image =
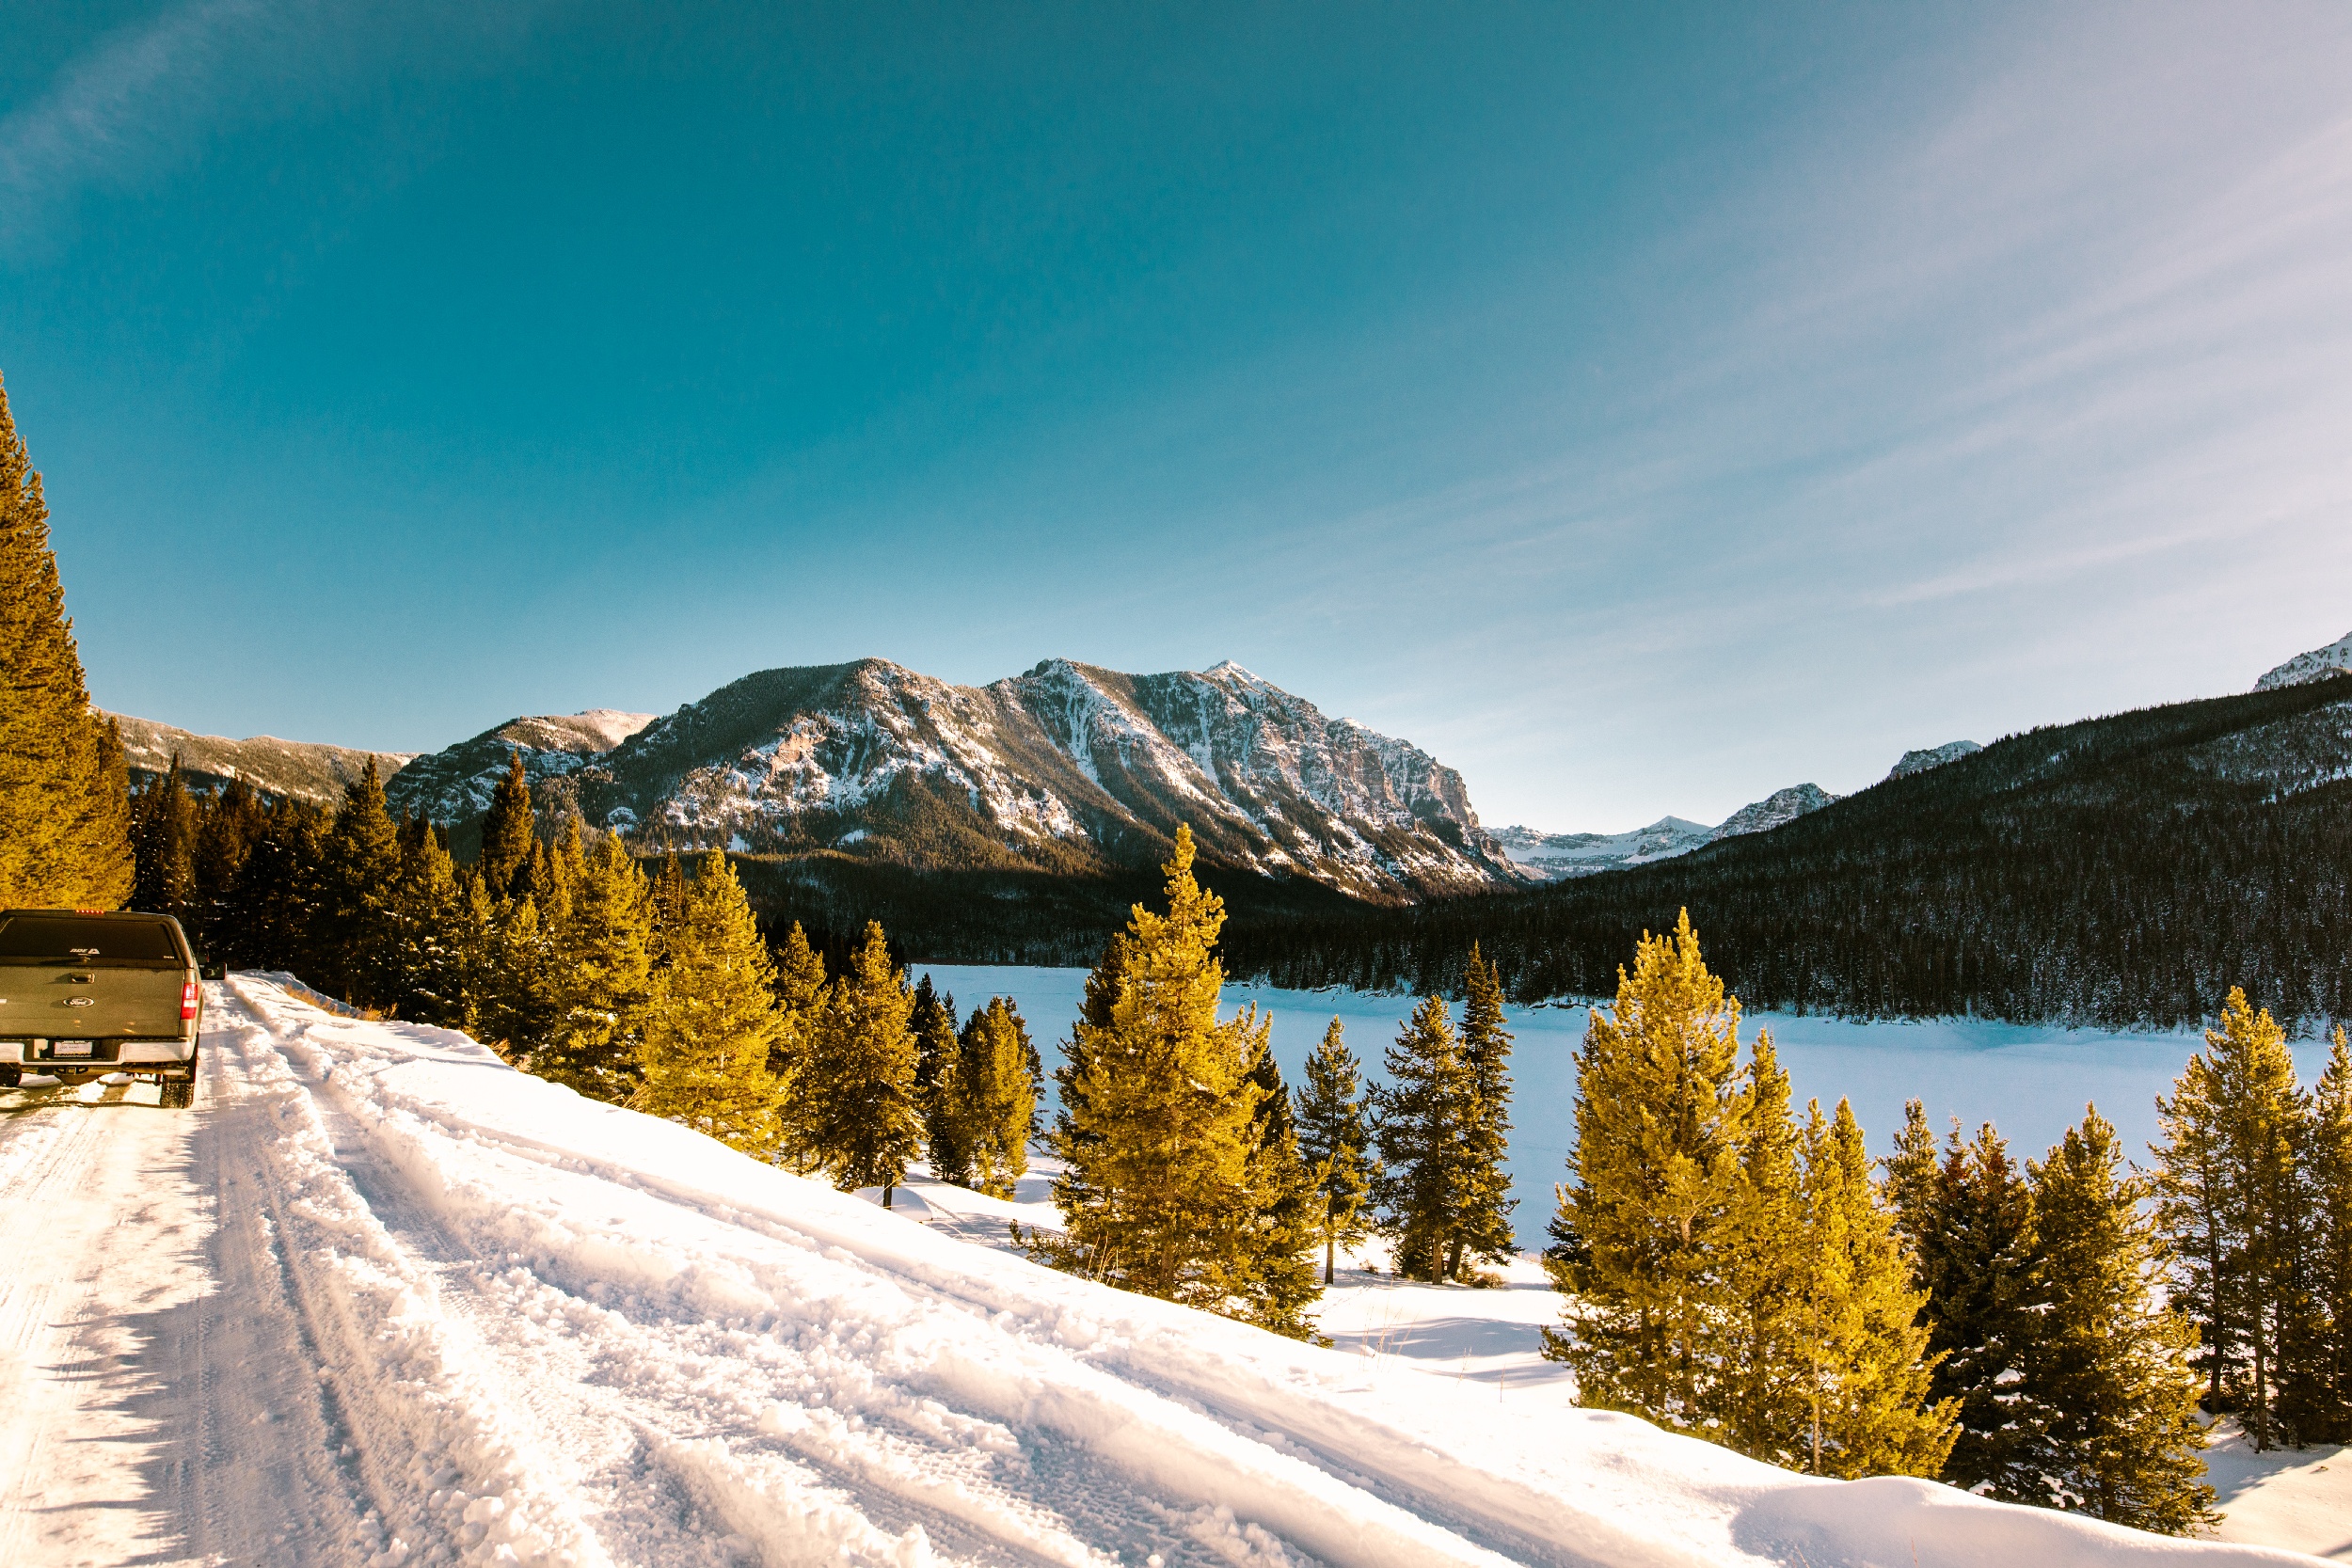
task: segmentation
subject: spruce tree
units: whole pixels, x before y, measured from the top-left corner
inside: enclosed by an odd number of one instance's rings
[[[131,834],[135,868],[130,904],[141,910],[186,917],[197,891],[196,857],[199,810],[186,786],[179,754],[175,752],[169,768],[130,798]]]
[[[1317,1197],[1320,1232],[1325,1247],[1324,1283],[1334,1282],[1336,1247],[1361,1243],[1368,1232],[1361,1217],[1372,1188],[1371,1134],[1364,1114],[1366,1101],[1357,1060],[1345,1045],[1342,1022],[1334,1017],[1306,1067],[1306,1083],[1295,1093],[1295,1119],[1300,1155],[1313,1182]]]
[[[1213,951],[1224,919],[1221,901],[1195,881],[1190,829],[1180,828],[1167,874],[1167,913],[1135,906],[1123,942],[1113,942],[1091,980],[1060,1082],[1064,1105],[1050,1142],[1066,1165],[1054,1189],[1066,1236],[1024,1238],[1044,1261],[1134,1291],[1247,1319],[1267,1308],[1264,1282],[1290,1262],[1263,1250],[1293,1242],[1263,1227],[1258,1109],[1263,1092],[1252,1078],[1262,1034],[1253,1019],[1217,1020],[1223,972]]]
[[[116,908],[131,893],[135,873],[125,768],[119,730],[92,710],[64,601],[40,483],[0,388],[0,907]]]
[[[2240,988],[2232,989],[2218,1028],[2205,1031],[2206,1050],[2188,1063],[2170,1100],[2157,1101],[2165,1143],[2157,1147],[2157,1214],[2176,1259],[2178,1295],[2199,1318],[2206,1345],[2209,1398],[2236,1411],[2256,1450],[2296,1440],[2290,1420],[2301,1370],[2285,1353],[2312,1338],[2300,1318],[2310,1308],[2300,1287],[2305,1245],[2296,1147],[2309,1113],[2282,1032],[2266,1009],[2255,1010]]]
[[[2038,1412],[2035,1466],[2042,1496],[2030,1499],[2162,1534],[2191,1534],[2218,1523],[2200,1456],[2206,1435],[2196,1418],[2197,1380],[2186,1360],[2196,1338],[2192,1325],[2153,1299],[2150,1289],[2162,1248],[2143,1207],[2146,1183],[2124,1173],[2114,1130],[2092,1109],[2030,1173],[2048,1303],[2025,1369]]]
[[[1257,1091],[1248,1169],[1253,1212],[1242,1298],[1248,1322],[1292,1338],[1313,1338],[1313,1324],[1306,1314],[1322,1294],[1311,1259],[1321,1212],[1313,1178],[1301,1155],[1289,1093],[1270,1046],[1270,1020],[1250,1005],[1237,1021],[1253,1042],[1250,1080]]]
[[[494,788],[491,803],[482,824],[481,850],[476,863],[494,899],[504,900],[516,895],[516,881],[532,865],[534,839],[532,794],[519,748],[511,752],[508,770]]]
[[[781,1087],[770,1070],[770,1050],[781,1026],[772,988],[774,969],[736,875],[723,853],[713,849],[703,859],[694,877],[674,887],[675,911],[660,929],[660,962],[649,977],[641,1055],[642,1079],[630,1101],[634,1108],[689,1126],[757,1159],[773,1159],[779,1136],[777,1108]]]
[[[1812,1467],[1830,1334],[1815,1298],[1823,1281],[1819,1267],[1843,1259],[1813,1257],[1802,1159],[1803,1140],[1790,1114],[1788,1080],[1767,1032],[1759,1032],[1753,1045],[1740,1112],[1743,1133],[1739,1151],[1739,1186],[1724,1227],[1723,1269],[1727,1300],[1721,1376],[1707,1394],[1705,1422],[1720,1432],[1719,1441],[1751,1456],[1793,1468]]]
[[[1517,1255],[1510,1215],[1517,1202],[1509,1196],[1510,1178],[1506,1165],[1511,1092],[1509,1062],[1513,1037],[1506,1027],[1500,973],[1473,942],[1466,967],[1467,995],[1462,1018],[1461,1049],[1470,1082],[1470,1103],[1464,1145],[1463,1191],[1449,1246],[1447,1275],[1460,1279],[1466,1259],[1501,1263]]]
[[[389,900],[395,948],[390,966],[394,1003],[400,1016],[442,1026],[464,1028],[469,1021],[466,998],[465,944],[462,930],[462,893],[454,863],[428,822],[405,822],[399,836],[400,867]]]
[[[771,1052],[771,1071],[782,1085],[799,1084],[811,1055],[823,1013],[828,984],[823,958],[810,944],[803,927],[796,921],[775,953],[775,992],[781,1026]],[[786,1164],[799,1174],[813,1174],[817,1168],[803,1098],[789,1092],[779,1108]],[[673,856],[652,885],[657,925],[675,863]]]
[[[387,811],[384,791],[374,758],[370,755],[360,778],[348,784],[326,839],[324,869],[327,907],[324,911],[327,962],[325,988],[365,1008],[389,1006],[397,996],[397,923],[392,901],[401,867],[397,827]]]
[[[841,1190],[881,1186],[886,1208],[910,1162],[922,1151],[924,1126],[916,1093],[917,1045],[911,1026],[914,997],[903,973],[891,965],[886,937],[879,922],[867,922],[864,939],[831,985],[812,1049],[795,1090],[811,1157],[827,1168]]]
[[[2307,1159],[2312,1233],[2310,1284],[2313,1308],[2325,1330],[2309,1377],[2313,1392],[2308,1421],[2310,1441],[2352,1442],[2352,1056],[2343,1026],[2334,1030],[2328,1060],[2313,1093]]]
[[[973,1155],[968,1144],[960,1039],[952,993],[942,999],[927,973],[915,987],[910,1026],[916,1042],[915,1095],[924,1124],[926,1151],[933,1178],[957,1186],[971,1185]]]
[[[1815,1101],[1803,1141],[1804,1224],[1798,1242],[1802,1270],[1797,1361],[1808,1416],[1806,1469],[1846,1479],[1883,1474],[1934,1477],[1942,1470],[1958,1431],[1952,1402],[1933,1398],[1928,1330],[1915,1322],[1927,1294],[1915,1290],[1891,1213],[1872,1182],[1864,1136],[1845,1100],[1826,1124]]]
[[[1444,999],[1431,995],[1421,1002],[1383,1057],[1390,1083],[1378,1092],[1375,1134],[1381,1164],[1375,1190],[1383,1230],[1393,1239],[1394,1266],[1405,1276],[1433,1282],[1444,1280],[1475,1180],[1475,1151],[1471,1143],[1476,1107],[1473,1077]]]
[[[570,875],[571,883],[552,935],[556,960],[550,975],[550,1024],[544,1043],[532,1056],[532,1070],[590,1097],[619,1104],[634,1094],[656,938],[651,890],[644,873],[616,835],[606,834]]]
[[[1642,938],[1631,974],[1622,970],[1613,1007],[1594,1009],[1577,1059],[1576,1143],[1560,1196],[1559,1246],[1547,1254],[1547,1268],[1564,1297],[1562,1329],[1545,1329],[1544,1354],[1575,1370],[1580,1403],[1631,1412],[1675,1431],[1708,1431],[1715,1418],[1711,1395],[1733,1303],[1724,1268],[1737,1225],[1747,1109],[1737,1069],[1739,1005],[1707,969],[1686,912],[1671,934]]]
[[[1943,1475],[1953,1484],[2014,1502],[2042,1498],[2033,1433],[2042,1417],[2023,1376],[2046,1304],[2037,1263],[2038,1240],[2031,1191],[1993,1125],[1985,1124],[1973,1141],[1963,1142],[1955,1127],[1932,1190],[1926,1234],[1915,1260],[1916,1277],[1925,1292],[1931,1352],[1939,1357],[1932,1386],[1935,1399],[1954,1401],[1961,1426]]]
[[[1011,1200],[1027,1167],[1027,1144],[1034,1132],[1038,1085],[1033,1065],[1035,1054],[1024,1022],[1011,998],[999,996],[974,1011],[958,1038],[956,1061],[958,1072],[954,1115],[969,1162],[969,1181],[976,1191]]]

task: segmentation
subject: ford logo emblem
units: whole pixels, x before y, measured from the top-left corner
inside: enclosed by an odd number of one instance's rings
[[[76,997],[67,1001],[65,1005],[71,1007],[87,1007],[94,1005],[94,999],[86,997]]]

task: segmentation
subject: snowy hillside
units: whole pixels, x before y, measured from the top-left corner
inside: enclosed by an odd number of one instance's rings
[[[442,751],[419,757],[387,791],[388,805],[395,814],[406,810],[434,822],[472,826],[487,811],[496,784],[508,770],[512,754],[519,753],[534,787],[548,781],[569,778],[651,723],[656,716],[594,708],[572,716],[521,716]]]
[[[1809,783],[1778,790],[1765,800],[1751,803],[1712,828],[1669,815],[1647,827],[1618,834],[1549,833],[1518,825],[1495,832],[1494,838],[1518,864],[1550,881],[1677,857],[1723,839],[1769,831],[1835,802],[1838,798]]]
[[[176,753],[191,784],[215,788],[234,778],[269,796],[327,804],[341,799],[344,785],[360,778],[371,756],[376,761],[380,776],[389,778],[412,760],[412,753],[372,752],[319,743],[289,741],[266,736],[237,739],[195,734],[167,724],[128,715],[109,714],[120,727],[129,769],[135,784],[167,771]]]
[[[1912,1481],[1814,1481],[1618,1417],[1416,1370],[1346,1329],[1342,1349],[1321,1350],[1052,1273],[746,1160],[691,1133],[516,1074],[462,1035],[328,1016],[263,979],[214,987],[198,1109],[56,1106],[0,1121],[0,1242],[16,1260],[0,1301],[0,1340],[17,1359],[0,1385],[0,1560],[599,1564],[1544,1564],[2018,1565],[2307,1562],[2281,1552],[2169,1542]]]
[[[1359,895],[1388,898],[1517,883],[1519,875],[1478,822],[1459,775],[1415,747],[1337,719],[1229,662],[1205,672],[1134,676],[1058,659],[982,688],[953,686],[882,659],[764,672],[742,679],[651,724],[609,755],[583,799],[593,819],[641,833],[647,844],[794,854],[831,853],[913,865],[1087,871],[1156,864],[1179,823],[1189,822],[1208,861],[1279,877],[1304,877]]]
[[[2302,684],[2345,673],[2352,673],[2352,633],[2330,645],[2296,656],[2264,674],[2257,683],[2256,689],[2271,689],[2281,687]]]

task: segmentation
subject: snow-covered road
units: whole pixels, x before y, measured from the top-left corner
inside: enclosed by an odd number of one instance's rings
[[[1363,1354],[1315,1349],[1057,1275],[745,1160],[689,1132],[517,1075],[462,1035],[331,1017],[262,979],[214,987],[197,1109],[54,1104],[0,1116],[0,1562],[1112,1563],[1988,1564],[2312,1560],[2240,1547],[2168,1543],[1910,1481],[1813,1482],[1610,1414],[1564,1410]]]

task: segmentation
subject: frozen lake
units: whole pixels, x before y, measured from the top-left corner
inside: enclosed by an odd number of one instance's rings
[[[2156,1130],[2153,1103],[2201,1043],[2200,1032],[2119,1033],[1955,1020],[1912,1022],[1854,1022],[1827,1018],[1750,1013],[1741,1025],[1743,1046],[1759,1026],[1772,1030],[1801,1116],[1806,1099],[1850,1099],[1876,1154],[1887,1153],[1907,1099],[1921,1099],[1940,1133],[1955,1115],[1968,1132],[1989,1119],[2009,1138],[2013,1156],[2039,1158],[2092,1102],[2117,1126],[2129,1154],[2141,1159]],[[1588,1010],[1580,1006],[1509,1009],[1515,1086],[1511,1155],[1519,1244],[1540,1249],[1572,1135],[1573,1053],[1582,1038]],[[1271,1041],[1288,1082],[1298,1084],[1303,1063],[1333,1016],[1343,1019],[1349,1045],[1373,1077],[1412,1004],[1407,998],[1341,990],[1306,991],[1229,984],[1226,1014],[1252,1001],[1273,1017]],[[1015,998],[1051,1073],[1077,1014],[1087,971],[1073,968],[917,965],[955,997],[961,1013],[997,993]],[[2324,1044],[2296,1042],[2307,1084],[2324,1063]]]

